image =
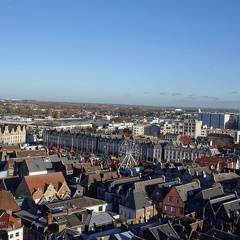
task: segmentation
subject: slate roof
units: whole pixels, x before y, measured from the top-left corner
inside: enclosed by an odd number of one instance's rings
[[[33,222],[39,218],[39,215],[31,213],[28,211],[23,210],[21,211],[20,211],[16,213],[14,213],[14,215],[21,218],[24,225],[27,226],[31,226],[32,222]]]
[[[230,216],[230,212],[235,211],[235,210],[238,211],[240,210],[240,199],[236,199],[228,202],[224,202],[223,205],[223,206],[228,216]]]
[[[140,210],[144,208],[142,207],[151,207],[151,204],[149,202],[142,193],[137,191],[133,191],[131,195],[124,201],[122,205],[128,208],[136,210]]]
[[[210,200],[209,202],[212,206],[213,210],[216,212],[218,210],[222,203],[229,201],[231,201],[237,199],[237,196],[235,194],[231,194],[229,195],[228,195],[217,198]]]
[[[19,177],[15,178],[10,178],[4,179],[5,187],[6,185],[7,190],[11,191],[13,193],[15,192],[17,188],[21,181],[21,178],[17,178]]]
[[[115,220],[111,215],[106,212],[102,213],[93,213],[87,217],[85,224],[86,226],[93,227],[94,225],[99,226],[111,223],[114,223],[115,221]]]
[[[80,183],[81,186],[89,186],[94,183],[96,182],[100,182],[102,179],[100,174],[98,173],[94,174],[91,174],[86,176]]]
[[[111,184],[112,188],[113,187],[124,184],[129,182],[133,182],[140,181],[139,177],[133,177],[131,178],[125,178],[115,179]]]
[[[99,205],[102,205],[107,204],[105,201],[88,197],[84,196],[81,197],[68,200],[61,201],[54,203],[46,203],[47,208],[50,209],[51,212],[53,212],[57,210],[73,208],[78,208],[76,209],[84,208],[88,209],[87,208]]]
[[[38,156],[45,157],[47,156],[47,154],[46,150],[16,150],[15,153],[16,151],[17,158],[26,157],[34,157]]]
[[[165,178],[157,178],[155,179],[154,179],[142,181],[135,182],[133,187],[136,191],[141,192],[145,197],[149,196],[152,192],[150,191],[153,191],[154,187],[159,184],[164,182],[165,180]]]
[[[68,228],[66,228],[58,233],[57,232],[56,237],[58,237],[60,239],[72,239],[70,238],[80,236],[80,233],[78,231],[71,229],[67,227]]]
[[[168,240],[170,236],[176,238],[176,239],[180,239],[180,238],[177,233],[169,222],[168,223],[153,227],[147,229],[151,232],[151,233],[154,238],[151,239],[154,240],[152,239],[160,240]],[[148,237],[150,237],[149,235]]]
[[[25,162],[29,172],[33,172],[48,171],[48,172],[51,171],[55,171],[54,168],[54,167],[51,161],[45,161],[42,159],[40,160],[25,160]]]
[[[79,214],[75,213],[70,214],[72,215],[66,215],[68,214],[64,215],[64,216],[67,221],[67,227],[72,228],[82,225],[83,223],[80,221]]]
[[[201,189],[200,182],[198,181],[192,181],[191,183],[180,185],[175,187],[179,195],[184,202],[187,201],[189,194],[189,192],[191,196],[192,195],[191,192],[192,191],[200,190]]]
[[[214,175],[215,182],[219,182],[235,179],[240,179],[240,176],[238,174],[231,172],[229,173],[224,173],[214,174]]]
[[[205,189],[198,193],[189,203],[189,204],[194,205],[199,205],[203,207],[207,204],[208,200],[213,199],[215,198],[224,196],[224,193],[221,187],[213,187],[211,188]]]
[[[116,234],[112,235],[115,237],[112,239],[117,240],[132,240],[133,238],[136,239],[144,239],[137,236],[131,231],[125,231],[127,232],[123,232]]]
[[[200,232],[193,230],[190,235],[188,239],[191,240],[197,240],[195,239],[202,240],[221,240],[223,239],[216,238],[212,236],[208,235],[205,233]]]
[[[234,235],[234,234],[219,230],[220,229],[211,228],[213,229],[211,229],[205,234],[210,236],[214,235],[214,239],[219,239],[223,240],[221,239],[232,240],[240,240],[240,236]]]
[[[45,189],[46,185],[52,184],[56,189],[57,190],[60,188],[62,183],[65,182],[65,179],[62,173],[63,172],[56,172],[52,173],[38,175],[26,176],[25,175],[24,179],[30,192],[33,193],[37,188],[44,189]]]

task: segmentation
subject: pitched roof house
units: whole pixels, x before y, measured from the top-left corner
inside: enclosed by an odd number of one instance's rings
[[[26,198],[29,207],[33,206],[38,203],[41,199],[45,199],[47,201],[52,200],[50,199],[57,196],[60,199],[67,194],[71,195],[71,194],[70,190],[62,173],[60,172],[54,172],[56,173],[51,173],[39,175],[27,176],[24,177],[15,192],[17,198]]]
[[[186,207],[189,213],[195,212],[195,217],[199,219],[204,219],[205,215],[205,208],[209,200],[224,196],[225,195],[220,184],[218,184],[218,186],[202,190],[190,201],[186,204]]]
[[[195,179],[190,183],[177,186],[173,186],[172,188],[163,200],[162,214],[165,215],[175,217],[180,217],[184,216],[186,203],[192,199],[196,194],[200,192],[201,188],[199,180]]]
[[[0,213],[0,239],[14,239],[23,240],[23,227],[21,223],[21,219],[19,218],[13,217],[12,214],[1,210]]]
[[[137,191],[133,191],[129,197],[121,204],[119,204],[119,212],[121,220],[125,221],[129,221],[130,220],[134,222],[147,222],[150,218],[154,216],[154,208],[152,204],[147,200],[141,192]]]

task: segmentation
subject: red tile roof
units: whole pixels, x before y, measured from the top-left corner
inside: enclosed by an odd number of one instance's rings
[[[30,192],[32,193],[37,189],[39,188],[43,190],[45,189],[46,185],[48,185],[51,183],[55,188],[58,191],[61,186],[64,181],[65,183],[65,179],[62,173],[63,172],[54,172],[56,173],[51,173],[39,175],[29,176],[25,176],[24,178],[28,187]]]
[[[14,212],[20,211],[20,209],[17,204],[13,196],[10,191],[5,190],[1,190],[0,193],[0,210],[7,210],[11,209]]]

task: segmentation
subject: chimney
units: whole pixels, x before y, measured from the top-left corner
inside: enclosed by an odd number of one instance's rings
[[[67,210],[67,214],[70,215],[72,214],[73,210],[73,208],[68,208]]]
[[[53,214],[49,213],[47,215],[47,224],[50,225],[51,225],[53,221],[52,216],[52,215]]]

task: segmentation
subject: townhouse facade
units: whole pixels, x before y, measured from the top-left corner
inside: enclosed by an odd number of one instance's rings
[[[76,132],[68,130],[67,131],[61,130],[60,131],[56,130],[48,130],[43,133],[43,137],[44,145],[48,147],[52,147],[61,148],[68,150],[73,150],[85,152],[96,153],[101,153],[106,152],[115,156],[119,156],[120,154],[121,147],[126,138],[122,135],[105,135],[84,133]],[[138,144],[140,152],[139,153],[136,160],[145,161],[151,161],[158,162],[163,159],[163,151],[165,144],[166,146],[167,141],[160,141],[156,140],[154,141],[143,139],[138,139],[134,141]]]
[[[181,162],[184,160],[194,160],[201,157],[202,156],[211,156],[212,154],[211,150],[209,146],[206,146],[194,144],[185,144],[180,141],[171,141],[165,146],[164,151],[164,161],[166,162],[170,161]]]
[[[23,143],[27,142],[26,141],[26,130],[25,126],[22,126],[18,125],[18,126],[11,128],[10,128],[7,126],[1,126],[0,129],[0,143],[2,144],[11,145],[15,145]]]

